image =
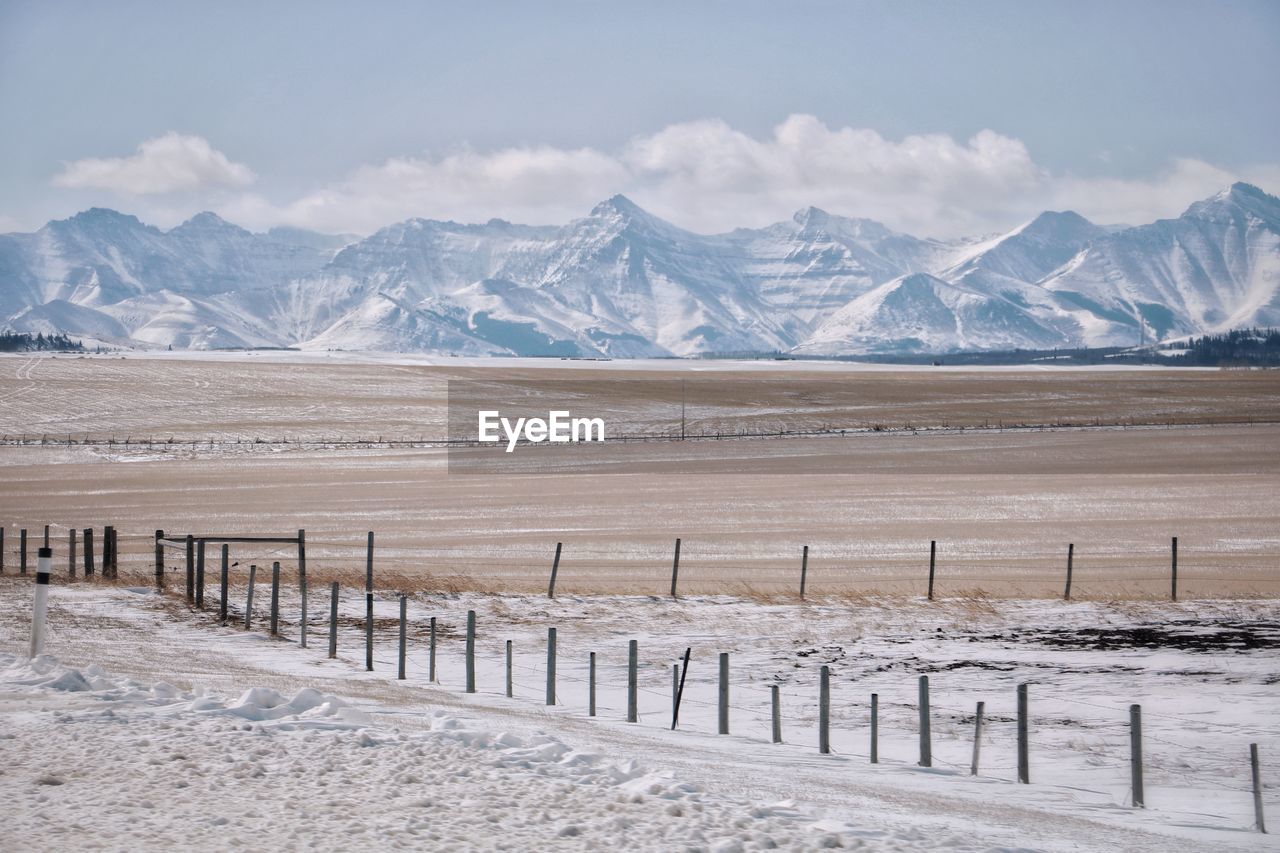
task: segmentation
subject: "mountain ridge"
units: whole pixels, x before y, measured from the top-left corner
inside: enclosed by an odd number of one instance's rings
[[[561,225],[527,226],[496,219],[476,224],[414,218],[391,224],[367,236],[329,235],[285,226],[256,234],[205,210],[166,231],[110,208],[91,208],[28,233],[0,235],[0,323],[19,331],[68,333],[124,345],[184,348],[272,346],[528,355],[685,356],[728,351],[785,351],[823,355],[1132,344],[1241,326],[1280,324],[1280,200],[1252,185],[1237,183],[1191,205],[1178,217],[1120,229],[1098,226],[1073,211],[1046,211],[1006,232],[986,239],[948,242],[897,232],[874,220],[841,216],[810,206],[772,225],[703,236],[664,221],[621,194],[603,200],[582,217]]]

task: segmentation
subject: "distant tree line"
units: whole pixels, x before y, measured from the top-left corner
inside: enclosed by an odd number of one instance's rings
[[[1216,335],[1207,335],[1170,345],[1168,349],[1185,350],[1185,354],[1174,359],[1178,363],[1211,366],[1280,366],[1280,330],[1255,328],[1234,330]]]
[[[46,335],[42,333],[31,334],[22,332],[4,331],[0,333],[0,352],[45,351],[83,351],[85,348],[80,340],[73,341],[64,333]]]

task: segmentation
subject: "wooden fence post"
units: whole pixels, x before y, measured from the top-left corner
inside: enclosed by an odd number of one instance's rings
[[[373,671],[373,645],[374,623],[373,565],[374,543],[374,531],[369,531],[367,535],[366,578],[366,671]]]
[[[399,647],[397,680],[404,680],[406,676],[407,638],[407,596],[401,595],[399,599]]]
[[[200,539],[197,548],[196,573],[195,604],[197,608],[203,608],[203,603],[205,583],[205,573],[206,543],[204,539]],[[110,534],[104,532],[109,540]]]
[[[554,599],[556,582],[558,570],[562,549],[562,543],[557,541],[548,590],[548,598]]]
[[[331,594],[329,628],[329,635],[328,658],[332,659],[336,659],[337,647],[338,609],[339,597],[339,583],[335,581],[331,583]]]
[[[1264,816],[1258,745],[1253,742],[1250,746],[1250,762],[1253,800],[1257,830],[1263,834],[1267,834]]]
[[[92,578],[94,571],[93,528],[86,528],[82,531],[84,546],[84,575],[86,579]]]
[[[5,528],[0,525],[0,574],[3,574],[4,566],[4,557],[5,553],[4,548]]]
[[[677,538],[675,542],[670,593],[671,598],[677,597],[677,585],[681,543],[681,539]]]
[[[978,775],[982,732],[983,726],[985,702],[979,701],[976,706],[974,739],[971,762],[970,775],[974,776]]]
[[[637,689],[638,685],[638,642],[634,640],[629,640],[628,665],[627,708],[627,722],[636,723],[638,719]]]
[[[1178,537],[1172,537],[1171,550],[1171,600],[1175,602],[1178,600],[1177,595],[1177,579],[1178,557]]]
[[[77,532],[75,528],[69,528],[69,561],[68,565],[69,571],[69,578],[73,580],[76,576],[77,548]]]
[[[1064,595],[1064,599],[1069,601],[1071,597],[1071,593],[1073,569],[1073,560],[1074,544],[1070,542],[1068,548],[1066,581]]]
[[[804,544],[802,552],[802,561],[800,581],[800,599],[804,601],[806,593],[807,573],[807,567],[809,551],[809,546]]]
[[[1131,781],[1133,804],[1135,808],[1145,808],[1143,773],[1142,725],[1141,718],[1141,706],[1137,704],[1130,704],[1130,747]]]
[[[111,564],[112,532],[113,528],[109,525],[103,527],[102,536],[102,550],[101,569],[100,574],[103,579],[111,579]]]
[[[672,730],[675,730],[678,723],[678,717],[682,699],[685,681],[687,674],[691,653],[691,647],[687,647],[683,657],[683,667],[680,671],[675,687],[673,703]]]
[[[249,630],[251,626],[252,610],[257,568],[255,564],[250,564],[249,580],[246,601],[245,618],[244,622],[245,626],[245,630]]]
[[[474,610],[469,610],[467,614],[466,644],[465,653],[465,693],[476,693],[475,678],[475,648],[476,626],[476,615]]]
[[[119,554],[118,541],[118,530],[112,526],[111,533],[111,579],[118,579],[118,558]]]
[[[509,639],[505,642],[506,662],[506,695],[509,699],[513,697],[513,641]]]
[[[930,561],[928,585],[927,600],[933,600],[934,596],[934,588],[936,557],[936,540],[931,540],[930,547]]]
[[[1024,683],[1017,686],[1017,750],[1018,782],[1029,785],[1029,780],[1028,685]]]
[[[186,573],[186,599],[188,603],[193,603],[195,595],[195,544],[193,534],[187,534],[185,541]]]
[[[301,601],[300,624],[300,648],[306,648],[308,640],[307,634],[308,626],[308,590],[306,570],[305,529],[298,529],[298,578]]]
[[[722,735],[729,735],[729,653],[720,653],[719,658],[718,720],[718,732]]]
[[[920,760],[919,765],[927,768],[932,766],[931,741],[931,719],[928,675],[921,675],[918,680],[919,743]]]
[[[220,591],[219,618],[220,623],[225,626],[228,618],[228,597],[229,575],[229,545],[223,544],[221,548],[221,558],[219,587]]]
[[[770,687],[771,703],[772,743],[782,743],[780,692],[780,686],[775,684]]]
[[[556,639],[557,633],[555,627],[548,627],[547,644],[546,687],[545,705],[555,706],[556,680]]]
[[[437,628],[437,622],[436,617],[432,616],[430,620],[429,655],[429,682],[434,684],[437,680],[436,675]]]
[[[164,538],[164,531],[158,528],[155,532],[155,581],[157,590],[163,589],[164,584],[164,545],[161,543]]]
[[[830,710],[830,675],[829,666],[823,665],[820,670],[819,709],[819,754],[829,754],[830,750],[829,732]]]
[[[19,560],[20,574],[24,576],[27,572],[27,528],[21,528],[19,532],[19,539],[20,543],[19,552]]]
[[[589,659],[588,686],[589,689],[588,702],[588,712],[591,717],[596,716],[596,652],[589,652]]]
[[[274,561],[272,568],[272,582],[271,597],[270,620],[270,633],[273,637],[278,635],[279,609],[280,562]]]
[[[879,698],[877,693],[871,693],[870,712],[871,721],[870,730],[870,763],[878,765],[878,714]]]

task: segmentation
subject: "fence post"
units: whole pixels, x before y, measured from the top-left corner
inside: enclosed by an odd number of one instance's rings
[[[878,765],[878,714],[879,698],[877,693],[871,693],[870,712],[871,721],[870,730],[870,763]]]
[[[596,652],[589,652],[589,659],[588,686],[589,689],[588,702],[589,707],[588,712],[591,717],[596,716]]]
[[[193,603],[195,594],[195,546],[193,534],[187,534],[185,541],[186,573],[186,599],[188,603]]]
[[[926,768],[932,766],[931,743],[931,718],[928,675],[921,675],[918,680],[919,745],[920,758],[919,765]]]
[[[92,578],[94,571],[93,534],[92,527],[83,529],[84,555],[84,575],[86,579]]]
[[[729,735],[729,653],[719,653],[719,675],[718,730],[721,735]]]
[[[934,596],[934,586],[936,559],[936,540],[931,540],[930,547],[930,561],[928,585],[928,589],[927,596],[928,600],[933,600]]]
[[[274,561],[272,568],[272,583],[270,617],[270,633],[273,637],[278,635],[279,607],[279,592],[280,562]]]
[[[557,542],[553,562],[548,591],[548,598],[554,599],[556,582],[558,571],[558,565],[560,561],[562,546],[562,542]]]
[[[476,615],[474,610],[469,610],[467,614],[466,644],[465,651],[465,693],[476,693],[475,680],[475,648],[476,626]]]
[[[298,529],[298,578],[301,601],[300,619],[301,623],[300,634],[300,648],[307,648],[308,610],[308,591],[306,573],[305,529]]]
[[[672,711],[673,727],[678,718],[679,671],[679,663],[672,664],[672,673],[673,677],[672,686]]]
[[[1133,802],[1134,808],[1145,808],[1143,776],[1143,763],[1141,706],[1137,704],[1130,704],[1130,745],[1131,781]]]
[[[164,548],[162,541],[164,538],[164,531],[158,528],[155,532],[155,583],[158,590],[163,588],[164,584]]]
[[[1028,706],[1028,685],[1024,683],[1017,686],[1017,749],[1018,781],[1025,784],[1029,784]]]
[[[68,550],[69,559],[68,565],[69,571],[69,578],[74,579],[76,575],[77,547],[77,532],[75,528],[69,528],[69,552]]]
[[[111,533],[111,573],[110,577],[114,580],[118,578],[118,530],[112,526]]]
[[[829,754],[830,750],[829,733],[830,707],[830,676],[829,666],[823,665],[820,670],[819,709],[819,754]]]
[[[331,583],[331,595],[329,629],[329,639],[328,656],[331,660],[336,658],[337,646],[338,605],[339,595],[339,583],[335,581]]]
[[[970,775],[974,776],[978,775],[981,741],[984,717],[985,702],[979,701],[976,706],[974,739],[971,762]]]
[[[229,545],[223,543],[221,551],[220,580],[219,584],[220,594],[219,617],[220,623],[225,626],[228,614],[229,557]]]
[[[432,616],[430,620],[429,659],[429,681],[434,684],[436,681],[436,658],[437,636],[437,622],[436,617]]]
[[[674,697],[674,704],[671,729],[675,731],[678,721],[678,716],[680,707],[691,654],[691,647],[687,647],[683,657],[683,667],[680,671]]]
[[[670,593],[671,598],[677,597],[677,585],[681,543],[681,539],[677,538],[675,542]]]
[[[638,665],[638,642],[634,640],[629,640],[628,666],[627,707],[627,722],[636,723],[638,719],[637,697]]]
[[[42,546],[37,552],[37,574],[33,605],[30,651],[30,657],[34,658],[43,652],[44,638],[46,630],[47,601],[52,559],[52,548]]]
[[[1178,537],[1172,537],[1171,550],[1171,600],[1177,602],[1177,572],[1178,550]]]
[[[1264,817],[1258,745],[1254,742],[1250,747],[1250,755],[1252,790],[1255,815],[1257,830],[1263,834],[1267,834]]]
[[[4,564],[4,548],[5,528],[0,525],[0,574],[3,574]]]
[[[407,634],[407,596],[401,595],[399,599],[399,646],[397,680],[404,680],[406,676]]]
[[[373,591],[373,571],[374,531],[369,531],[367,535],[366,583],[366,671],[373,671],[374,598]]]
[[[509,698],[513,698],[513,641],[509,639],[505,642],[506,660],[506,688],[505,695]]]
[[[1072,579],[1073,571],[1073,558],[1074,544],[1069,542],[1067,560],[1067,568],[1066,581],[1064,595],[1064,600],[1070,600],[1071,596]]]
[[[770,688],[771,699],[772,743],[782,743],[781,717],[780,694],[780,686],[775,684]]]
[[[548,627],[547,652],[546,683],[546,705],[551,706],[555,705],[556,667],[556,628]]]
[[[203,608],[203,604],[205,581],[205,569],[206,547],[205,540],[201,539],[198,543],[197,551],[196,574],[195,603],[197,608]],[[110,537],[110,527],[104,531],[104,535],[109,541]]]
[[[21,528],[19,532],[20,534],[19,560],[20,574],[24,576],[27,572],[27,528]]]
[[[800,599],[804,600],[806,594],[807,572],[807,568],[809,549],[809,545],[804,545],[802,552],[802,561],[800,581]]]
[[[245,617],[245,630],[249,630],[251,625],[252,609],[253,603],[254,589],[256,581],[256,572],[257,568],[255,564],[250,565],[249,579],[246,602]]]

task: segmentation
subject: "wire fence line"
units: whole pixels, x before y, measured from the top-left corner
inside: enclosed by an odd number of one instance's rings
[[[1066,418],[1043,422],[1004,421],[990,418],[965,424],[939,423],[858,423],[839,426],[827,424],[806,428],[768,429],[746,427],[694,432],[673,428],[606,435],[600,442],[619,444],[838,437],[869,435],[967,434],[1144,429],[1180,429],[1222,426],[1263,426],[1280,423],[1280,420],[1243,416],[1236,418],[1097,418],[1082,420]],[[494,446],[477,438],[440,436],[251,436],[207,435],[200,436],[108,435],[53,433],[0,435],[0,446],[76,446],[187,450],[268,447],[356,449],[433,448],[481,448]],[[516,446],[534,448],[547,444],[520,438]]]

